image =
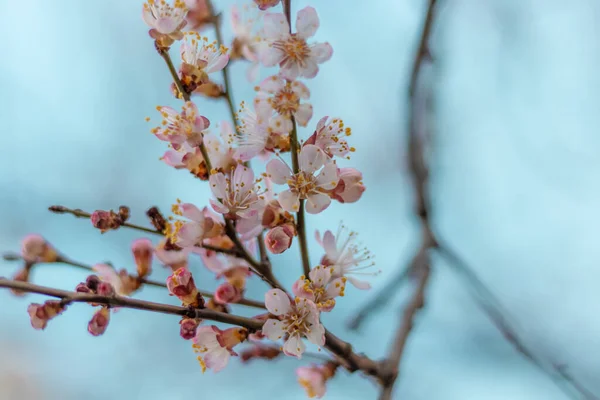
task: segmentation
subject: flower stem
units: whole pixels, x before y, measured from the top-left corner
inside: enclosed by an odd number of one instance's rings
[[[302,261],[303,272],[306,277],[308,277],[310,270],[310,263],[305,228],[304,199],[299,199],[299,209],[297,213],[296,223],[297,227],[297,233]],[[291,119],[292,125],[292,131],[290,135],[291,156],[293,172],[295,174],[299,174],[299,163],[298,159],[299,149],[299,145],[297,137],[297,128],[295,119],[292,115]]]

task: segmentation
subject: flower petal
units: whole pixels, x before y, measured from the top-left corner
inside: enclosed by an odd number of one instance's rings
[[[267,47],[260,52],[260,60],[263,65],[267,67],[271,67],[276,65],[280,63],[284,58],[284,54],[281,50],[271,47]]]
[[[333,190],[337,186],[339,179],[338,174],[338,170],[336,164],[332,162],[328,162],[321,171],[317,177],[316,182],[317,186],[325,190]]]
[[[268,319],[264,324],[262,328],[262,333],[269,339],[275,341],[282,338],[286,332],[286,325],[281,321],[274,319]]]
[[[289,313],[292,309],[291,305],[291,301],[286,293],[279,289],[270,289],[265,295],[265,305],[268,311],[273,314],[277,316],[282,315]]]
[[[365,281],[362,281],[352,277],[347,277],[348,281],[355,287],[360,290],[366,290],[371,289],[371,284]]]
[[[207,368],[212,369],[215,373],[220,371],[225,368],[228,363],[230,356],[230,354],[228,350],[224,348],[220,348],[207,352],[205,356],[203,357]]]
[[[306,211],[311,214],[317,214],[324,210],[329,206],[331,202],[331,198],[327,195],[322,193],[313,193],[307,196]]]
[[[325,343],[325,330],[322,324],[321,323],[317,323],[311,327],[309,332],[305,335],[310,342],[319,346],[323,346]]]
[[[300,359],[302,354],[305,350],[305,345],[302,340],[298,335],[291,335],[285,343],[283,347],[283,351],[286,355],[290,356],[294,356]]]
[[[178,205],[181,212],[184,217],[196,222],[204,223],[205,218],[201,210],[194,205],[190,203],[183,203]]]
[[[265,13],[263,20],[263,34],[266,39],[271,40],[275,40],[283,38],[289,35],[289,25],[284,14],[280,13]]]
[[[204,233],[203,224],[195,222],[190,222],[184,224],[178,232],[177,237],[176,244],[181,247],[190,247],[196,245],[197,243],[202,237]]]
[[[314,36],[320,24],[317,12],[313,7],[308,6],[304,8],[297,13],[296,26],[297,36],[305,39]]]
[[[209,178],[210,187],[213,194],[217,199],[222,199],[227,197],[227,187],[228,185],[226,176],[222,173],[218,173],[214,174],[211,174]]]
[[[299,195],[294,193],[289,190],[286,190],[279,193],[278,200],[281,206],[285,211],[292,212],[298,212],[299,208]]]
[[[344,293],[346,279],[342,277],[343,278],[337,278],[330,282],[326,289],[327,297],[332,298],[340,296]]]
[[[267,176],[276,184],[285,184],[291,176],[291,171],[288,165],[279,159],[273,159],[267,164],[266,168]]]
[[[333,49],[331,45],[327,42],[323,43],[314,44],[311,48],[311,57],[316,63],[320,64],[325,62],[329,60],[333,53]]]
[[[301,170],[310,174],[311,174],[318,170],[323,166],[325,161],[327,157],[323,151],[317,146],[313,145],[307,145],[303,146],[299,156],[299,165]]]
[[[266,92],[270,94],[274,94],[285,87],[285,82],[279,75],[273,75],[266,78],[260,83],[259,88],[261,91]]]
[[[306,126],[311,118],[313,114],[313,108],[311,104],[309,103],[302,103],[304,104],[300,104],[296,112],[295,111],[295,116],[296,120],[300,126]]]
[[[311,270],[309,274],[309,278],[315,287],[325,287],[329,282],[331,278],[332,274],[332,268],[328,267],[321,266],[317,266]]]

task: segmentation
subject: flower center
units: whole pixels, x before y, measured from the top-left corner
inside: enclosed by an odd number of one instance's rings
[[[291,88],[291,84],[288,82],[284,88],[279,91],[269,100],[272,107],[278,114],[288,116],[297,111],[299,106],[300,100],[298,96]]]
[[[310,53],[310,49],[307,44],[305,40],[298,38],[293,34],[291,37],[285,40],[278,40],[273,43],[273,47],[283,52],[288,60],[301,64],[309,57]]]
[[[289,186],[291,191],[299,194],[300,198],[306,199],[309,194],[316,190],[316,179],[314,175],[307,173],[301,170],[299,173],[291,177],[287,182]]]

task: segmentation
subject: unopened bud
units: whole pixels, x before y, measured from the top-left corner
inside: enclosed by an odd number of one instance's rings
[[[131,248],[135,260],[138,276],[141,278],[145,277],[151,273],[151,267],[153,254],[154,250],[152,242],[148,239],[142,238],[143,239],[138,239],[133,242]]]
[[[201,321],[191,318],[185,318],[180,321],[180,335],[183,339],[187,340],[191,340],[196,334],[196,330],[200,322]]]
[[[30,267],[26,264],[23,268],[19,269],[13,277],[13,281],[27,282],[29,281],[29,277]],[[15,289],[11,289],[11,291],[14,295],[19,296],[23,296],[27,293],[26,292]]]
[[[103,334],[106,330],[110,320],[110,311],[107,307],[103,307],[96,312],[88,324],[88,332],[94,336],[99,336]]]
[[[218,303],[225,304],[238,302],[242,297],[242,293],[240,289],[228,282],[225,282],[219,285],[215,291],[214,300]]]
[[[166,229],[167,225],[167,222],[163,215],[160,212],[157,207],[151,207],[151,208],[147,210],[146,214],[152,224],[158,231],[162,232]]]
[[[258,345],[254,345],[254,346],[241,352],[240,357],[242,362],[247,362],[253,359],[262,359],[271,360],[283,354],[279,347]]]
[[[113,286],[108,282],[100,282],[97,286],[96,292],[98,295],[107,296],[111,296],[115,295],[115,290]]]
[[[205,307],[206,308],[215,311],[224,313],[228,313],[230,312],[229,307],[225,304],[221,304],[217,303],[214,299],[209,299],[208,303],[207,301]]]
[[[31,322],[32,327],[37,330],[42,330],[46,328],[48,321],[61,314],[65,309],[61,302],[56,300],[50,300],[42,304],[34,303],[29,305],[27,310],[30,316]]]
[[[285,224],[271,229],[267,233],[264,240],[266,246],[269,251],[275,254],[279,254],[290,248],[295,232],[294,228],[289,224]]]
[[[362,182],[363,177],[361,172],[353,168],[341,168],[338,170],[339,178],[338,184],[331,193],[331,197],[342,203],[353,203],[359,200],[366,188]]]
[[[86,285],[92,292],[96,292],[98,286],[101,281],[99,277],[95,275],[91,275],[86,278]]]
[[[119,207],[118,214],[120,216],[122,223],[126,222],[129,218],[130,214],[130,210],[129,207],[123,205]]]
[[[95,210],[91,215],[90,219],[94,227],[101,230],[102,234],[103,233],[109,230],[115,230],[119,228],[124,222],[120,214],[116,214],[113,210],[106,211],[102,210]]]
[[[178,297],[184,305],[193,305],[197,304],[198,292],[191,273],[187,268],[180,268],[167,278],[167,287],[170,293]]]
[[[46,239],[39,235],[35,234],[30,234],[23,239],[21,244],[22,256],[26,261],[35,262],[55,262],[58,258],[58,254],[51,244],[46,241]]]

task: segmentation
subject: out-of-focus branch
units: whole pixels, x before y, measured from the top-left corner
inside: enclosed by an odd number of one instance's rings
[[[91,303],[164,313],[190,317],[191,318],[200,318],[244,327],[253,331],[260,330],[263,324],[261,321],[225,313],[215,311],[208,309],[197,309],[151,302],[117,295],[111,296],[103,296],[95,294],[80,293],[62,290],[36,285],[26,282],[16,281],[0,278],[0,288],[10,288],[23,292],[36,293],[58,298],[63,299],[65,304],[80,302]]]
[[[94,272],[93,267],[89,265],[70,259],[63,255],[59,255],[57,260],[49,264],[65,264],[90,272]],[[264,309],[265,307],[264,303],[244,298],[233,304],[238,304],[256,308]],[[158,281],[143,278],[139,280],[142,284],[156,287],[167,288],[166,284]],[[23,260],[21,255],[14,253],[6,253],[2,256],[5,261],[12,261]],[[202,296],[210,298],[214,297],[214,293],[207,291],[198,290],[202,295]],[[42,264],[40,263],[33,263],[33,265]]]
[[[382,363],[386,373],[379,400],[391,400],[394,386],[399,373],[399,367],[409,336],[413,330],[415,315],[425,306],[425,292],[430,276],[430,265],[429,250],[437,245],[429,222],[430,208],[428,193],[428,185],[429,171],[425,159],[425,147],[424,140],[427,132],[420,132],[419,129],[426,129],[426,117],[425,102],[427,98],[426,94],[417,93],[417,89],[424,64],[431,60],[429,46],[437,1],[429,0],[427,10],[418,48],[414,59],[408,91],[408,153],[409,168],[415,192],[415,214],[419,219],[421,227],[422,237],[421,245],[414,257],[411,268],[413,274],[417,277],[415,291],[401,316],[394,340],[391,346],[387,357]]]

